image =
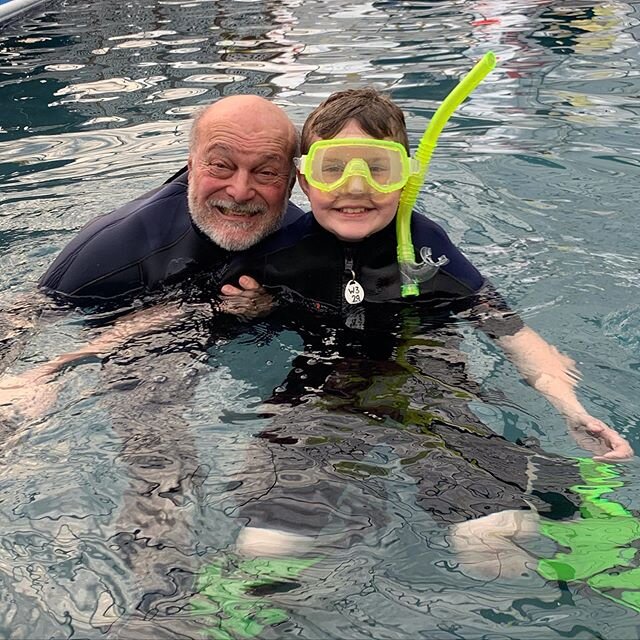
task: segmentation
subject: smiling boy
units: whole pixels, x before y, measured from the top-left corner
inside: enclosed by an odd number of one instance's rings
[[[233,295],[241,291],[234,285],[242,274],[251,275],[281,301],[299,303],[311,310],[337,312],[349,318],[356,308],[382,311],[386,303],[419,305],[421,313],[444,319],[462,312],[500,346],[525,379],[566,418],[571,434],[585,447],[607,460],[627,459],[634,451],[621,435],[585,410],[574,392],[579,377],[573,361],[544,340],[509,309],[490,284],[450,240],[444,229],[427,217],[414,212],[410,223],[416,252],[434,256],[434,266],[421,280],[417,298],[402,298],[400,270],[396,258],[395,218],[402,188],[415,168],[415,162],[408,157],[409,145],[404,116],[400,108],[377,90],[365,88],[334,93],[311,113],[303,127],[298,172],[299,183],[311,203],[312,212],[278,232],[234,262],[224,278],[223,295]]]
[[[425,407],[431,437],[447,432],[445,448],[429,447],[428,455],[407,470],[418,477],[418,503],[450,524],[461,560],[484,571],[518,575],[530,559],[517,544],[535,532],[537,521],[534,500],[521,473],[527,465],[510,464],[507,483],[494,472],[509,452],[527,459],[534,453],[498,437],[468,413],[461,413],[458,421],[450,419],[460,398],[449,392],[464,376],[445,337],[456,330],[449,326],[454,316],[463,313],[502,347],[529,383],[540,392],[565,416],[572,432],[585,445],[606,459],[623,459],[633,454],[630,445],[614,430],[587,413],[575,395],[575,364],[526,326],[452,242],[440,225],[415,212],[411,220],[412,237],[419,255],[433,267],[424,270],[416,298],[402,298],[402,281],[397,261],[395,220],[403,186],[419,166],[410,158],[404,116],[395,103],[372,88],[334,93],[309,116],[302,131],[301,156],[297,161],[299,184],[311,202],[312,212],[274,235],[232,265],[221,293],[229,295],[239,292],[233,284],[240,274],[250,274],[286,306],[295,322],[313,323],[313,317],[300,315],[298,306],[314,311],[328,327],[336,316],[344,318],[347,329],[325,333],[319,340],[307,329],[305,353],[296,357],[281,398],[271,400],[295,405],[308,396],[316,401],[310,407],[336,405],[336,410],[376,417],[380,424],[353,437],[375,437],[388,423],[403,422],[403,434],[419,427],[411,424],[421,412],[397,413],[402,399],[384,381],[397,373],[393,365],[408,337],[407,326],[372,332],[369,317],[390,327],[407,307],[415,307],[424,326],[417,327],[427,348],[413,355],[422,357],[426,380],[443,382]],[[271,455],[275,475],[264,480],[271,489],[246,502],[241,515],[249,521],[238,541],[238,548],[247,553],[275,555],[303,547],[333,518],[319,516],[318,482],[313,473],[333,475],[341,454],[349,460],[367,448],[358,443],[328,453],[327,416],[299,418],[294,407],[292,414],[258,436],[274,443]],[[434,478],[438,455],[472,462],[463,475],[455,473],[438,485]],[[304,471],[305,483],[272,489],[289,465],[311,463],[314,469]],[[290,506],[300,503],[314,505],[313,517],[303,518]],[[309,440],[304,425],[313,425],[323,437]],[[358,310],[366,320],[355,327],[350,321]],[[450,484],[454,500],[439,502]],[[466,491],[475,498],[468,505],[463,498]],[[370,403],[375,409],[358,410],[358,405]],[[386,350],[382,345],[394,339],[398,343]],[[557,458],[560,469],[568,461]],[[560,484],[564,492],[571,483]],[[380,411],[389,404],[389,414]]]

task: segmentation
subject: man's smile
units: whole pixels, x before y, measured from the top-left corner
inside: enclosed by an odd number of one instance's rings
[[[253,204],[243,204],[231,202],[227,202],[218,200],[210,200],[206,202],[208,207],[211,212],[216,212],[226,218],[249,218],[266,212],[265,208],[259,205]]]

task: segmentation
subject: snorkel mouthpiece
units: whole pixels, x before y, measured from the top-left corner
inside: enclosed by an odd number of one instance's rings
[[[396,218],[397,256],[401,277],[401,292],[403,297],[419,295],[419,284],[433,269],[443,265],[441,258],[434,262],[429,255],[427,259],[423,254],[421,263],[416,262],[414,249],[411,236],[411,214],[421,188],[426,177],[432,154],[443,128],[455,110],[472,92],[495,66],[497,60],[492,52],[487,52],[482,58],[448,95],[432,117],[414,156],[420,163],[420,171],[409,178],[402,192]]]

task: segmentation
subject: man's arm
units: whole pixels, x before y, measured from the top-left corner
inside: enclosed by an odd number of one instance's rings
[[[575,391],[580,375],[573,360],[560,352],[529,327],[524,326],[515,333],[494,338],[529,384],[548,399],[551,404],[565,417],[572,434],[580,446],[597,454],[596,459],[608,461],[629,459],[635,454],[627,441],[616,431],[600,420],[590,415],[582,405],[576,395]]]
[[[103,357],[115,351],[135,337],[165,329],[183,318],[197,306],[199,312],[211,313],[208,305],[166,305],[155,306],[139,311],[133,312],[119,319],[109,328],[77,349],[63,354],[39,366],[17,375],[5,374],[0,377],[0,409],[32,419],[42,416],[55,400],[57,395],[56,376],[63,369],[88,357]],[[261,317],[269,313],[275,300],[252,278],[242,275],[237,288],[226,284],[218,310],[247,319]]]
[[[17,375],[6,374],[0,377],[0,407],[25,417],[36,418],[42,415],[55,400],[57,393],[57,388],[53,383],[57,374],[67,366],[93,356],[105,356],[121,347],[132,338],[156,331],[164,329],[181,319],[187,314],[183,306],[166,304],[152,307],[131,313],[116,320],[112,326],[76,350],[63,354],[39,366]]]

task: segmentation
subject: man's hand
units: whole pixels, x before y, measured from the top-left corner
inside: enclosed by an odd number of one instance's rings
[[[221,288],[222,297],[218,309],[222,312],[238,316],[244,319],[251,319],[263,317],[269,314],[275,306],[275,299],[254,279],[248,276],[241,276],[239,280],[239,287],[227,284]]]
[[[627,460],[634,456],[634,452],[631,446],[623,436],[600,420],[585,413],[567,419],[570,432],[579,445],[595,454],[594,459],[598,461],[613,462]]]

